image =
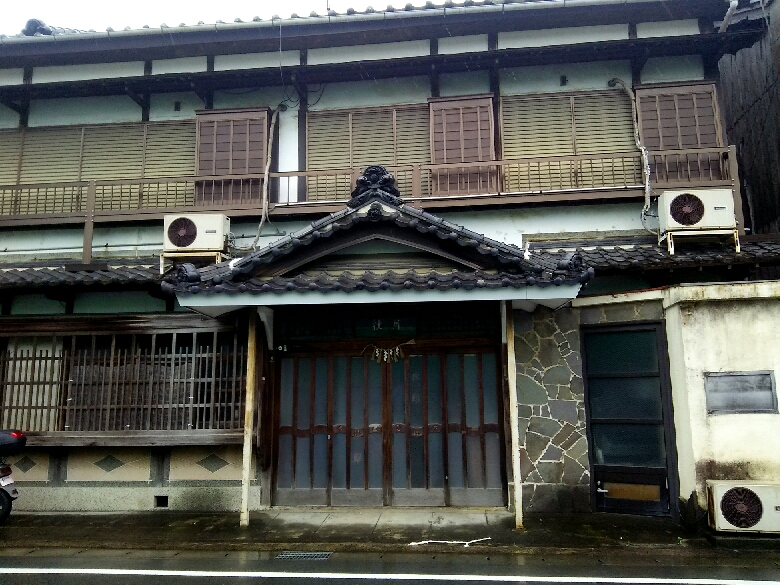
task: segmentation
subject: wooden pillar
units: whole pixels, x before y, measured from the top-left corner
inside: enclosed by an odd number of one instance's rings
[[[520,465],[520,446],[517,391],[515,346],[514,339],[514,322],[511,301],[502,301],[501,307],[502,319],[502,324],[505,334],[505,341],[507,364],[507,378],[509,401],[509,410],[511,441],[512,484],[515,521],[516,528],[523,528],[522,497],[522,481]]]
[[[245,413],[243,443],[242,486],[240,516],[240,527],[247,527],[249,523],[249,490],[251,477],[252,461],[253,431],[257,359],[257,313],[254,308],[250,308],[248,331],[247,358],[246,392],[245,397]]]
[[[88,184],[86,205],[85,212],[85,219],[83,235],[82,264],[86,265],[91,264],[92,260],[93,233],[94,227],[94,220],[96,197],[96,182],[92,179]]]

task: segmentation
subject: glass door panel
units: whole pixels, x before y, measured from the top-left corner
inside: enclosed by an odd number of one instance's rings
[[[656,325],[640,325],[635,328],[602,328],[584,332],[585,375],[591,458],[594,476],[593,499],[598,510],[668,514],[670,500],[667,445],[671,444],[669,422],[671,414],[664,405],[666,373],[662,371],[662,329]]]

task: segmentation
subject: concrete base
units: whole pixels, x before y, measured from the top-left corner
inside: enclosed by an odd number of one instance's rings
[[[177,511],[216,512],[238,512],[240,507],[241,493],[241,486],[219,487],[97,487],[28,487],[20,486],[20,498],[14,502],[14,511],[45,512],[131,512],[156,510],[155,496],[168,496],[168,510]],[[260,509],[260,486],[250,486],[250,510]]]

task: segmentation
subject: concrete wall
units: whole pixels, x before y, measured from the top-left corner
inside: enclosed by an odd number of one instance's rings
[[[13,507],[20,511],[59,511],[80,512],[144,511],[155,509],[155,496],[168,496],[168,509],[183,511],[239,511],[242,447],[235,445],[222,447],[134,448],[71,448],[66,450],[28,449],[23,454],[8,458],[21,495]],[[250,491],[250,508],[257,509],[260,505],[259,485],[254,479]]]
[[[680,296],[668,295],[666,303],[667,324],[680,465],[681,496],[686,497],[696,490],[701,505],[706,506],[704,487],[706,479],[756,480],[780,483],[780,414],[707,414],[704,381],[704,372],[759,371],[773,371],[777,382],[780,371],[780,282],[757,284],[752,283],[687,287],[680,291]],[[709,293],[709,298],[700,298]]]

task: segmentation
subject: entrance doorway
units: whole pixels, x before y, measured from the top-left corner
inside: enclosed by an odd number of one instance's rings
[[[676,463],[671,400],[663,325],[659,323],[647,323],[630,326],[588,328],[583,331],[584,362],[588,434],[593,474],[592,501],[595,510],[663,515],[673,515],[670,503],[677,500]]]
[[[501,506],[505,504],[503,413],[499,380],[500,367],[494,347],[445,347],[451,343],[382,344],[378,341],[368,344],[364,351],[333,348],[326,352],[303,352],[284,355],[278,361],[278,408],[275,505],[388,506]]]

